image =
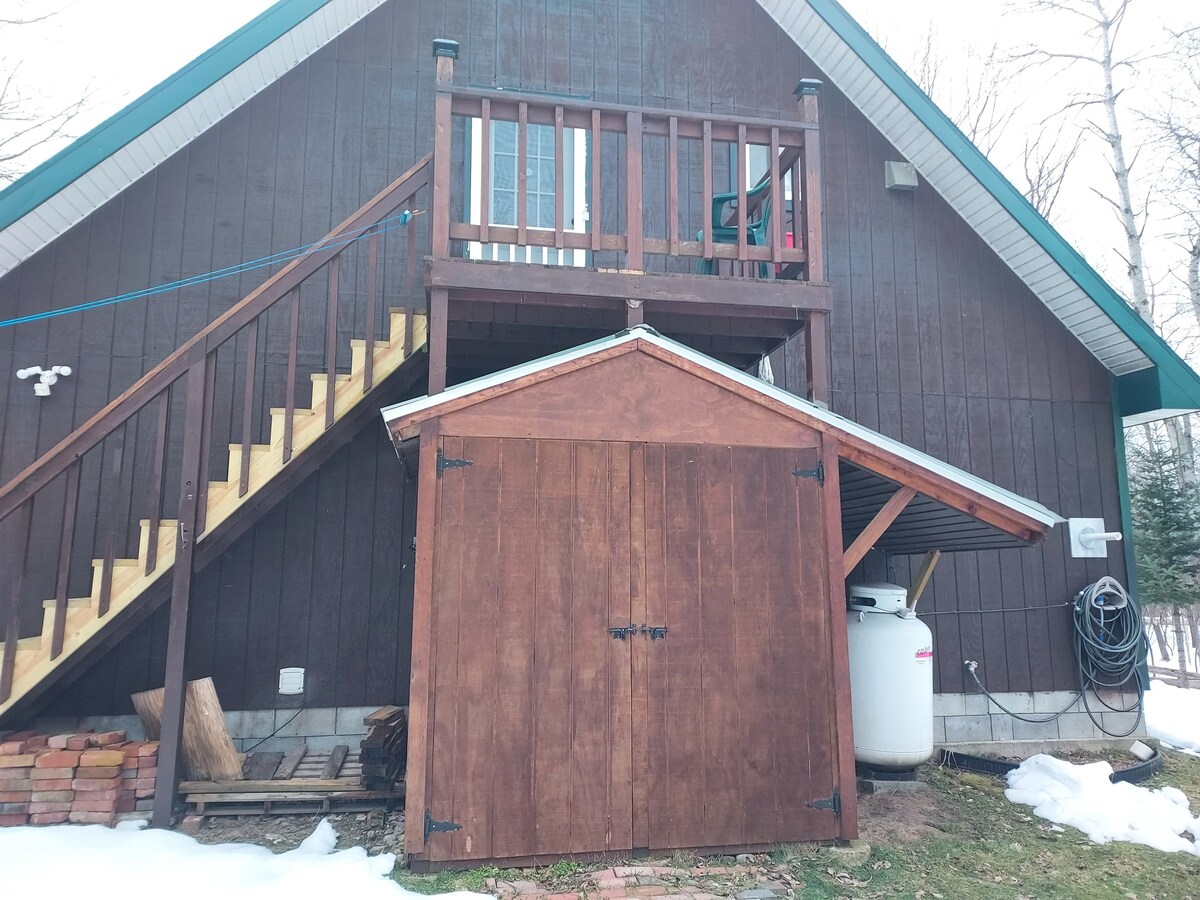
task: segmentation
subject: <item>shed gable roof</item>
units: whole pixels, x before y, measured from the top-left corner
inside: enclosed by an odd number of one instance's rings
[[[1063,519],[1039,503],[1016,494],[760,380],[661,335],[648,326],[639,326],[619,334],[455,386],[441,393],[400,403],[381,411],[390,433],[397,444],[414,436],[422,422],[438,416],[446,416],[554,381],[628,353],[644,353],[699,379],[737,393],[746,400],[837,439],[842,460],[876,476],[886,493],[889,483],[904,482],[935,502],[944,514],[947,509],[961,514],[952,527],[977,527],[976,519],[1022,542],[1038,540]],[[911,513],[913,526],[927,527],[930,509]],[[945,547],[958,547],[952,540]],[[994,541],[985,546],[1002,546]]]

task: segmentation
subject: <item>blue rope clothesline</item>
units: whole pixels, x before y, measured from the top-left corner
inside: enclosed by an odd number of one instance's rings
[[[359,229],[359,234],[336,243],[326,243],[319,241],[227,267],[167,283],[73,306],[41,312],[0,321],[0,328],[33,322],[104,307],[144,297],[148,297],[214,281],[297,259],[308,254],[315,248],[328,249],[347,246],[372,233],[381,234],[408,225],[413,218],[422,212],[405,209],[401,214],[383,219],[373,225]]]

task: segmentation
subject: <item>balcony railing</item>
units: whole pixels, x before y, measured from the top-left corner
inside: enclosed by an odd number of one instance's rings
[[[725,274],[760,279],[785,278],[821,282],[820,158],[816,97],[819,82],[804,82],[798,90],[797,120],[773,120],[622,106],[569,98],[450,86],[447,66],[437,90],[434,161],[433,257],[457,256],[628,270]]]

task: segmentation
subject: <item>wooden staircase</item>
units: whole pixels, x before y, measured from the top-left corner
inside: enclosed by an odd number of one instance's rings
[[[428,156],[350,218],[200,333],[0,491],[0,533],[17,563],[0,576],[0,718],[97,643],[117,620],[144,600],[153,587],[168,583],[182,548],[189,566],[215,536],[227,536],[239,516],[258,515],[273,503],[280,484],[300,470],[303,459],[340,425],[356,429],[367,419],[383,385],[425,349],[427,316],[411,300],[414,245],[410,214],[400,220],[408,232],[408,306],[387,309],[386,337],[378,340],[375,310],[379,299],[397,295],[379,283],[381,235],[396,217],[389,217],[428,185]],[[156,421],[155,474],[145,493],[151,515],[141,519],[137,557],[118,557],[117,521],[95,538],[102,553],[93,560],[89,594],[67,596],[83,455],[98,452],[104,462],[99,474],[122,478],[126,436],[138,434],[138,415]],[[53,598],[44,600],[40,635],[19,637],[21,596],[28,605],[33,582],[22,585],[32,538],[34,504],[51,483],[60,488],[46,498],[63,513]],[[256,443],[251,410],[258,407],[255,380],[260,321],[276,303],[292,307],[286,405],[270,409],[269,443]],[[212,446],[212,413],[217,351],[238,336],[246,354],[245,384],[233,388],[245,396],[242,441],[223,447]],[[307,409],[296,405],[301,284],[325,270],[325,371],[310,373],[311,399]],[[357,252],[367,274],[364,302],[355,303],[355,331],[366,336],[350,340],[350,371],[338,371],[339,296],[343,296],[342,259]],[[194,508],[181,498],[179,519],[161,517],[168,459],[181,456],[180,497],[197,496]],[[172,394],[186,402],[181,435],[174,435],[168,424]],[[224,453],[228,459],[225,480],[206,479],[204,474]],[[130,509],[140,506],[140,485],[131,489]],[[186,478],[189,458],[198,477],[194,483]],[[109,510],[96,510],[101,521]]]

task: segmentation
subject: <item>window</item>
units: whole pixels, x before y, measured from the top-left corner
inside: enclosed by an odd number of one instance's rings
[[[554,231],[555,223],[555,138],[553,126],[532,124],[528,126],[526,177],[527,181],[526,228]],[[491,124],[489,224],[513,227],[517,224],[518,151],[517,140],[517,123],[493,120]],[[565,231],[577,233],[586,233],[589,218],[586,197],[587,157],[587,133],[580,129],[565,129],[563,136],[564,171],[563,210]],[[572,266],[586,266],[587,250],[471,242],[467,247],[468,257],[475,259]],[[480,195],[482,160],[481,121],[474,118],[471,123],[468,181],[471,187],[469,221],[479,225],[482,205]]]

